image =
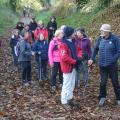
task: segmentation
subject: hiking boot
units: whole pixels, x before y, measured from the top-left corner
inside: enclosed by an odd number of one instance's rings
[[[117,105],[120,106],[120,100],[117,100]]]
[[[68,104],[71,106],[78,106],[81,105],[77,102],[73,100],[75,99],[70,99],[72,100],[68,100]]]
[[[67,111],[71,110],[71,106],[68,104],[62,104],[62,107]]]
[[[107,98],[101,98],[99,102],[99,107],[103,107],[105,103],[106,99]]]

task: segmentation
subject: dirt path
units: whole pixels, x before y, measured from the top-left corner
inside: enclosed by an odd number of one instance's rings
[[[30,23],[32,19],[29,17],[21,17],[20,20],[22,22],[24,22],[24,24],[29,24]]]
[[[83,91],[83,87],[82,85],[79,89],[75,89],[75,99],[81,104],[81,108],[74,108],[70,111],[65,111],[61,105],[59,100],[61,91],[59,88],[54,94],[50,92],[49,81],[49,80],[39,84],[36,78],[34,69],[33,68],[32,79],[33,83],[32,85],[28,87],[22,86],[19,73],[18,72],[11,64],[11,56],[8,37],[9,37],[10,30],[9,30],[6,38],[2,37],[3,38],[0,38],[2,41],[2,46],[0,49],[0,120],[120,120],[120,108],[117,108],[117,107],[114,102],[114,96],[112,88],[110,82],[108,89],[109,89],[108,94],[109,98],[104,108],[105,109],[99,110],[98,106],[98,102],[97,98],[99,90],[98,87],[99,83],[98,79],[97,71],[95,70],[92,71],[92,75],[90,78],[90,84],[88,88],[84,97],[79,94]]]

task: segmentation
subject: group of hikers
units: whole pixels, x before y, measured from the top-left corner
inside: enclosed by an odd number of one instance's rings
[[[23,12],[23,17],[30,17],[30,12],[31,14],[32,10],[30,7],[24,7]]]
[[[120,42],[118,37],[111,32],[111,25],[107,24],[103,24],[100,29],[100,35],[99,35],[93,50],[92,49],[92,45],[90,37],[86,35],[85,28],[74,29],[73,27],[67,25],[63,25],[58,29],[56,19],[53,15],[48,23],[46,27],[42,21],[36,22],[34,17],[29,25],[23,25],[20,27],[17,25],[15,29],[13,30],[13,34],[10,40],[10,46],[12,50],[12,53],[14,66],[18,67],[20,66],[22,78],[22,82],[25,86],[29,86],[31,83],[31,57],[34,56],[37,66],[37,76],[39,81],[44,81],[48,79],[48,62],[51,69],[50,78],[50,85],[52,91],[56,91],[56,87],[62,88],[61,93],[61,103],[65,109],[69,109],[73,106],[77,106],[80,104],[73,99],[73,93],[75,86],[80,87],[81,72],[83,75],[83,83],[88,86],[89,82],[89,74],[88,69],[93,63],[99,50],[99,57],[100,79],[100,85],[99,102],[99,106],[103,106],[106,100],[107,92],[106,88],[107,84],[108,78],[111,78],[114,90],[116,97],[117,103],[120,107],[120,88],[118,78],[118,66],[117,61],[120,55]],[[57,75],[59,75],[59,79],[57,79]]]

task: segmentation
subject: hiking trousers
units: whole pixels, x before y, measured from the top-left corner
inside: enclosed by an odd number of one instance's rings
[[[23,83],[31,82],[31,62],[29,61],[21,61],[21,65],[22,73],[22,77]]]
[[[109,76],[110,78],[112,83],[112,87],[113,86],[117,101],[118,100],[120,100],[120,87],[118,79],[118,65],[117,64],[113,64],[115,65],[111,65],[106,67],[100,67],[100,73],[101,77],[100,86],[100,90],[99,99],[102,98],[106,98],[107,93],[106,88],[107,83]]]
[[[76,73],[76,69],[73,69],[71,73],[66,73],[68,74],[63,73],[63,83],[61,95],[61,103],[63,104],[67,104],[68,100],[71,100],[73,97],[73,93],[75,86],[75,81]]]
[[[60,62],[54,62],[54,67],[53,65],[52,69],[51,73],[52,71],[51,76],[51,86],[56,86],[56,80],[57,74],[59,74],[59,83],[62,84],[63,82],[63,75],[61,69]],[[58,73],[58,72],[59,72],[60,73]]]

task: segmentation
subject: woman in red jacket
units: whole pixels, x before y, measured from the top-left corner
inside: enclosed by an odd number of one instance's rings
[[[44,23],[41,21],[38,22],[38,27],[36,29],[34,33],[35,40],[38,40],[39,39],[39,35],[42,34],[44,35],[46,40],[48,40],[48,30],[44,27]]]

